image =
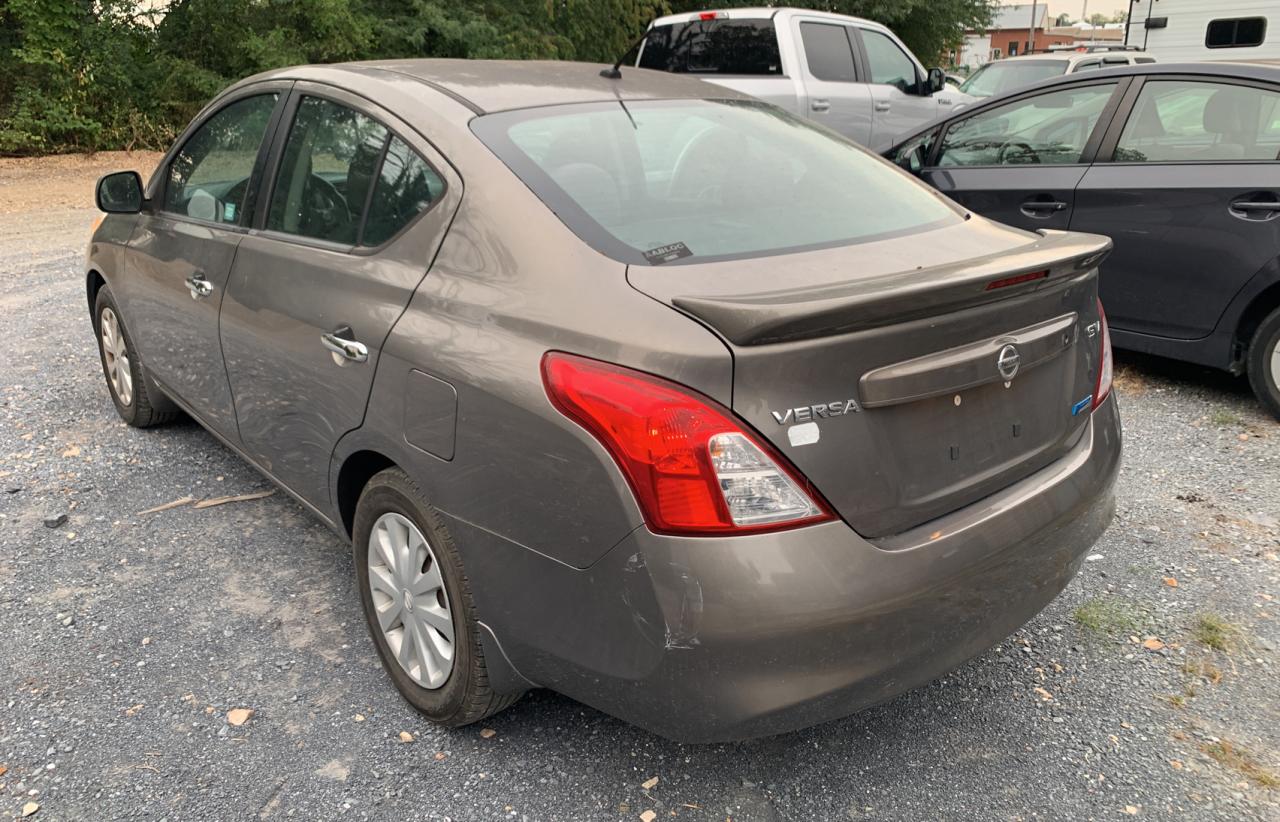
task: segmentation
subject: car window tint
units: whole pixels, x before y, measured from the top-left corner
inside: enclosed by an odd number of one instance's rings
[[[773,106],[746,100],[669,100],[578,104],[517,110],[482,116],[472,122],[472,130],[582,239],[613,258],[636,264],[653,264],[662,249],[682,243],[696,260],[730,256],[755,256],[793,249],[843,244],[916,232],[961,219],[950,205],[920,183],[846,140]]]
[[[277,98],[277,94],[263,94],[237,100],[214,114],[189,138],[169,164],[163,200],[163,210],[205,221],[232,224],[241,224],[252,171]]]
[[[428,209],[444,190],[444,181],[422,158],[400,139],[393,137],[389,145],[372,195],[361,241],[362,245],[377,246],[391,238],[420,213]]]
[[[638,62],[640,67],[664,71],[748,75],[782,75],[782,68],[777,37],[772,19],[735,19],[717,18],[710,20],[696,20],[655,26],[647,33]]]
[[[1043,93],[984,111],[952,125],[944,138],[938,163],[942,166],[1054,165],[1080,163],[1085,146],[1115,88],[1115,82]]]
[[[852,48],[849,40],[847,27],[840,25],[813,23],[801,23],[801,35],[809,71],[812,76],[820,80],[842,82],[852,82],[857,80]]]
[[[303,97],[298,107],[282,156],[271,200],[266,227],[272,230],[344,244],[355,244],[365,204],[376,174],[389,132],[380,123],[345,106],[317,97]]]
[[[1096,70],[1100,69],[1100,63],[1097,61],[1089,61],[1080,63],[1074,68],[1073,73],[1078,73],[1091,70]]]
[[[916,67],[914,63],[891,38],[881,33],[864,29],[861,33],[871,74],[871,83],[892,85],[904,92],[915,90],[917,83]]]
[[[1120,137],[1115,154],[1117,162],[1160,162],[1252,160],[1261,161],[1276,160],[1280,149],[1280,136],[1275,129],[1276,107],[1280,93],[1257,88],[1219,83],[1162,80],[1146,82]]]

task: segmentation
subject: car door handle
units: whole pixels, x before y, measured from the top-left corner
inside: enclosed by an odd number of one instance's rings
[[[1270,219],[1280,213],[1280,201],[1235,201],[1230,204],[1229,209],[1233,215],[1243,219],[1264,220]]]
[[[824,112],[830,110],[830,100],[820,99],[811,101],[811,110],[819,112]]]
[[[195,272],[184,281],[190,292],[192,299],[200,299],[208,296],[214,291],[214,286],[211,282],[207,280],[202,272]]]
[[[1045,200],[1030,200],[1022,203],[1020,208],[1025,215],[1038,218],[1046,218],[1055,213],[1065,210],[1069,207],[1068,203],[1059,201]]]
[[[891,103],[888,101],[877,101],[874,106],[874,110],[878,112],[888,112],[891,108]]]
[[[339,362],[337,358],[357,363],[365,363],[368,359],[368,349],[364,344],[349,338],[353,332],[349,326],[344,326],[332,332],[321,334],[322,345],[335,356],[335,362]]]

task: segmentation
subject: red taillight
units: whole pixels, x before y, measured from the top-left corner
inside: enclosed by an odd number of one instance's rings
[[[699,20],[704,21],[715,20],[718,16],[716,12],[701,12],[699,15]]]
[[[690,390],[651,375],[583,357],[549,351],[542,360],[542,376],[549,399],[558,410],[590,432],[610,453],[631,486],[650,529],[658,533],[693,535],[753,533],[794,527],[832,519],[829,509],[805,488],[807,484],[783,457],[736,422],[731,412]]]
[[[1112,348],[1106,316],[1100,299],[1098,303],[1100,334],[1100,359],[1099,370],[1094,392],[1093,405],[1094,410],[1100,406],[1110,393],[1112,388],[1114,370]]]

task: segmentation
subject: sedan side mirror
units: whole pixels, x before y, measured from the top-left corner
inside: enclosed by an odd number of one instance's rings
[[[98,181],[95,192],[95,203],[100,210],[109,213],[136,213],[141,211],[144,200],[142,179],[137,171],[124,171],[105,175]]]
[[[944,90],[946,83],[946,76],[944,70],[938,67],[935,67],[929,70],[926,82],[926,94],[931,95]]]

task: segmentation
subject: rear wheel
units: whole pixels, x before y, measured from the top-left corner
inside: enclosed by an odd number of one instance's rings
[[[131,426],[144,428],[164,423],[174,419],[178,413],[177,407],[157,390],[147,377],[143,364],[119,310],[108,288],[104,285],[98,292],[95,302],[94,323],[103,371],[112,400],[120,417]]]
[[[435,723],[452,727],[471,724],[504,709],[516,701],[521,694],[497,694],[490,688],[470,586],[452,538],[417,486],[401,470],[392,468],[375,475],[364,488],[356,509],[353,536],[354,558],[366,621],[384,667],[405,699]]]
[[[1280,307],[1265,318],[1254,333],[1247,355],[1247,368],[1249,379],[1255,393],[1261,402],[1273,416],[1280,420]]]

